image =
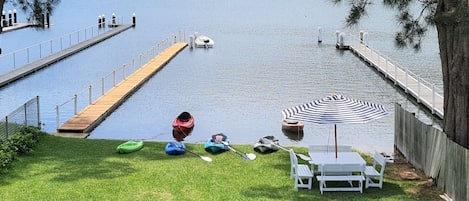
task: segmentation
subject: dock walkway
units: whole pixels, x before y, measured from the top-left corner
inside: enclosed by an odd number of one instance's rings
[[[16,23],[12,26],[4,27],[2,28],[2,32],[4,33],[12,31],[21,29],[34,26],[38,26],[37,25],[30,23]]]
[[[180,42],[174,44],[162,52],[147,63],[138,69],[133,73],[91,104],[67,121],[57,129],[58,135],[75,135],[85,134],[84,138],[103,121],[128,98],[159,70],[188,45],[186,42]]]
[[[72,46],[61,51],[40,59],[34,62],[28,64],[4,74],[0,75],[0,88],[22,78],[26,76],[50,65],[63,59],[87,48],[105,40],[126,30],[134,26],[133,24],[125,24],[117,27],[111,30],[90,39],[81,42]]]
[[[375,69],[384,74],[384,76],[393,82],[407,93],[416,99],[418,103],[420,103],[427,107],[431,112],[441,118],[444,116],[443,107],[444,103],[443,96],[438,93],[434,85],[427,82],[407,70],[402,68],[365,44],[364,43],[350,44],[350,50],[357,56],[362,59],[371,66],[377,68]]]

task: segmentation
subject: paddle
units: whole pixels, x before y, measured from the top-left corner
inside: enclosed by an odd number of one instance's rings
[[[201,155],[197,153],[187,149],[183,148],[185,150],[195,155],[200,157],[201,159],[205,161],[210,162],[212,161],[212,158],[204,156]]]
[[[256,155],[251,153],[247,153],[247,154],[240,151],[233,147],[229,144],[226,142],[218,140],[218,142],[224,144],[226,146],[232,151],[240,155],[245,160],[255,160],[256,156]]]
[[[290,150],[284,147],[274,143],[270,140],[264,137],[261,139],[268,141],[266,142],[270,142],[273,145],[278,147],[286,151],[288,151]],[[311,160],[311,158],[303,154],[297,153],[294,154],[296,155],[302,159],[302,160],[309,161]]]
[[[178,147],[186,151],[195,155],[199,157],[203,160],[209,162],[210,162],[213,160],[209,157],[203,156],[193,151],[183,147],[180,145],[175,145]]]

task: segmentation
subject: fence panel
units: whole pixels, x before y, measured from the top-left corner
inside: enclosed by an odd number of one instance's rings
[[[396,103],[395,110],[395,148],[404,155],[408,161],[416,167],[423,170],[426,175],[436,180],[438,187],[444,190],[449,196],[455,200],[468,200],[469,183],[469,150],[448,139],[445,133],[431,125],[427,125],[422,122],[412,113],[406,111]]]
[[[0,138],[2,141],[7,139],[7,138],[15,133],[20,127],[25,126],[34,126],[40,128],[41,124],[40,125],[39,101],[39,97],[37,96],[24,104],[12,112],[4,118],[0,120]]]

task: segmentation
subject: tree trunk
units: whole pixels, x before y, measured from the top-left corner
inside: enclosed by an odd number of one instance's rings
[[[436,27],[438,31],[438,35],[441,63],[442,61],[442,69],[444,92],[444,131],[450,139],[464,147],[469,149],[469,133],[468,129],[469,121],[469,47],[469,7],[467,1],[439,0],[436,16]]]
[[[3,11],[3,7],[4,7],[5,0],[0,0],[0,12]],[[2,33],[3,29],[2,25],[1,27],[0,25],[0,35]],[[0,22],[1,23],[2,23],[4,22]]]

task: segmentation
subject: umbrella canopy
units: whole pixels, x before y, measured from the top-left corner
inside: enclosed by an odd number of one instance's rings
[[[341,95],[333,95],[327,97],[290,108],[284,109],[282,112],[284,119],[296,120],[305,122],[309,122],[317,124],[335,124],[335,144],[337,148],[337,140],[336,124],[355,123],[365,123],[388,115],[388,113],[382,105],[377,104],[345,97]],[[337,156],[337,149],[336,150],[336,158]]]

